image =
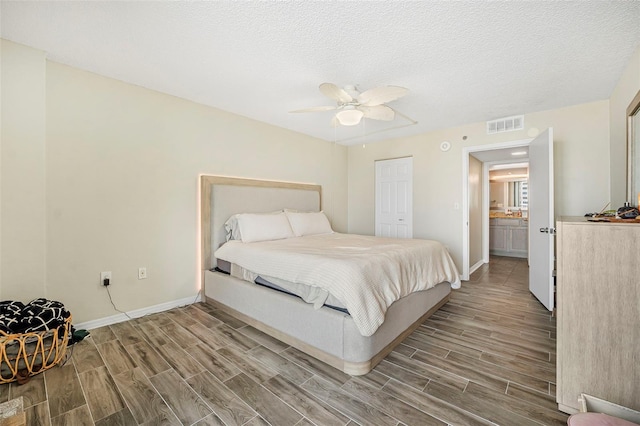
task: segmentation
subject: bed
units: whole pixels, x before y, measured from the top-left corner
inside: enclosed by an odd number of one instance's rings
[[[321,210],[321,188],[317,185],[277,182],[210,176],[201,176],[202,259],[204,292],[206,302],[266,333],[350,375],[362,375],[367,373],[427,318],[448,301],[452,285],[460,285],[455,265],[443,281],[428,289],[415,291],[392,302],[382,314],[383,322],[377,312],[373,321],[363,320],[358,314],[358,308],[353,304],[337,308],[306,302],[297,296],[254,283],[255,273],[251,269],[268,267],[269,262],[258,262],[263,259],[250,253],[234,258],[247,262],[248,270],[233,263],[236,270],[234,274],[215,269],[219,263],[214,253],[222,253],[235,242],[225,244],[227,237],[225,222],[235,214],[277,212],[286,209],[303,212],[316,212]],[[337,234],[308,238],[316,240],[348,239],[350,247],[369,237],[364,237]],[[308,237],[304,236],[281,241],[278,245],[294,246]],[[261,272],[277,272],[273,267]],[[369,301],[365,310],[376,304]],[[261,243],[250,244],[257,248]],[[349,238],[358,238],[355,243]]]

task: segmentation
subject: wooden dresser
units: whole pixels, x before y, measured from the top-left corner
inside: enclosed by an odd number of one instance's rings
[[[562,218],[557,223],[557,400],[560,410],[570,414],[578,411],[580,394],[584,393],[640,411],[640,223],[592,223],[583,218]]]

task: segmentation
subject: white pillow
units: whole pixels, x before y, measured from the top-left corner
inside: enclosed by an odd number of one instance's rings
[[[294,235],[290,224],[285,213],[281,212],[277,214],[239,214],[237,218],[241,239],[243,243],[283,239],[293,237]]]
[[[295,236],[299,236],[334,233],[326,216],[323,212],[309,212],[305,213],[286,211],[285,213],[291,225],[291,227]]]
[[[241,240],[241,235],[240,230],[238,224],[238,218],[239,214],[234,214],[225,222],[224,226],[226,233],[226,241],[235,240]]]
[[[242,240],[241,232],[238,223],[238,218],[241,214],[233,214],[225,223],[224,226],[226,233],[226,241],[235,240]],[[278,210],[273,212],[265,213],[259,213],[262,214],[279,214],[283,212],[283,210]]]

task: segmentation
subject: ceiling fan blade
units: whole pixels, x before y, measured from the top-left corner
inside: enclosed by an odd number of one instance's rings
[[[395,113],[393,109],[385,105],[379,105],[375,106],[359,106],[358,109],[362,111],[364,115],[364,117],[377,120],[390,121],[395,118]]]
[[[293,113],[298,113],[317,112],[321,112],[325,111],[334,110],[338,107],[334,106],[316,106],[318,107],[313,107],[296,110],[290,111],[288,112]]]
[[[362,93],[358,96],[358,102],[364,106],[377,106],[400,98],[404,96],[409,92],[407,88],[396,86],[383,86],[371,89],[370,89]]]
[[[353,101],[353,98],[345,91],[334,84],[330,83],[322,83],[319,87],[321,93],[330,98],[339,102],[345,103]]]

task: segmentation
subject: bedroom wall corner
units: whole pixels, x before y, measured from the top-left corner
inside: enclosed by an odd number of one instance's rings
[[[2,39],[0,43],[1,68],[0,165],[0,301],[9,299],[27,301],[34,298],[46,296],[45,273],[46,264],[45,239],[45,110],[46,58],[44,52]]]
[[[622,206],[627,197],[626,192],[626,173],[627,169],[626,160],[627,150],[626,127],[626,109],[640,89],[640,45],[631,57],[625,70],[613,91],[610,100],[610,174],[611,208]]]

